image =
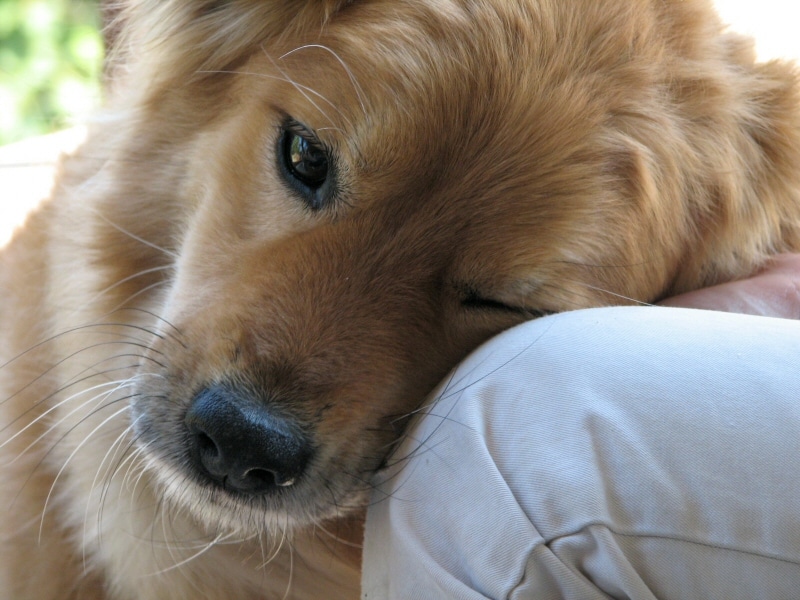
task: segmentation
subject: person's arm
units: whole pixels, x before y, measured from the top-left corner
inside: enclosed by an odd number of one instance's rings
[[[796,319],[800,319],[800,254],[781,254],[772,259],[761,272],[748,279],[723,284],[683,294],[664,300],[660,305],[706,309],[756,315]]]
[[[368,512],[364,547],[363,600],[514,600],[639,598],[769,600],[796,598],[800,583],[800,533],[795,526],[800,509],[800,450],[800,372],[795,368],[800,351],[800,321],[699,310],[629,306],[580,310],[545,317],[518,326],[490,340],[463,362],[421,409],[395,454],[373,481],[375,491]]]

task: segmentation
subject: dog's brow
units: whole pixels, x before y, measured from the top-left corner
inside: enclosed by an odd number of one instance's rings
[[[277,63],[270,55],[263,46],[261,48],[262,52],[271,63],[276,70],[283,76],[283,80],[291,85],[333,125],[334,121],[308,94],[312,93],[329,104],[347,123],[353,129],[353,124],[341,110],[331,101],[320,93],[297,82],[288,75],[285,70],[280,67]]]
[[[294,49],[280,56],[278,60],[283,60],[287,57],[302,50],[311,49],[321,49],[331,54],[339,63],[346,72],[355,92],[363,114],[367,118],[367,113],[361,88],[356,79],[352,71],[340,55],[328,46],[320,44],[307,44]]]

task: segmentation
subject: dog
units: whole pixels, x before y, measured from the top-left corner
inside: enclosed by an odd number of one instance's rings
[[[364,513],[374,491],[371,482],[429,392],[469,352],[497,332],[541,315],[587,307],[644,302],[751,274],[773,253],[800,248],[800,96],[796,69],[786,62],[756,63],[750,40],[726,31],[707,0],[125,0],[116,19],[105,107],[91,125],[87,143],[63,162],[54,196],[36,211],[2,254],[0,377],[3,511],[0,580],[4,597],[64,600],[358,598]]]

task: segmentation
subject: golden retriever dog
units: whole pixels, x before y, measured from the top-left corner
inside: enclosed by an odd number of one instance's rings
[[[476,345],[516,323],[558,310],[655,300],[754,272],[770,254],[800,247],[800,95],[795,68],[780,62],[756,64],[750,41],[726,31],[707,0],[126,0],[119,13],[106,108],[92,125],[86,145],[65,161],[53,198],[31,216],[1,257],[0,399],[2,403],[2,596],[16,600],[358,598],[362,525],[375,474],[403,434],[403,426],[438,382]]]

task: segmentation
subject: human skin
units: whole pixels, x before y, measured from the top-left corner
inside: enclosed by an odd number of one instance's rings
[[[659,303],[660,305],[712,310],[793,319],[800,319],[800,254],[782,254],[776,256],[757,274],[747,279],[726,283],[690,292],[669,298]]]

